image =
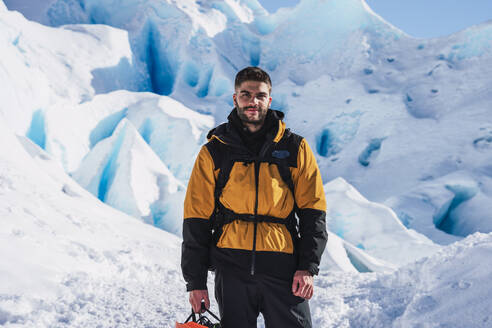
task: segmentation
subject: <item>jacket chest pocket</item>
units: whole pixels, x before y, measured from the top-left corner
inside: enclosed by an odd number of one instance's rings
[[[256,195],[256,188],[254,163],[235,162],[232,168],[227,182],[222,191],[220,198],[220,202],[227,208],[239,214],[254,214]]]
[[[258,214],[280,218],[285,218],[290,214],[294,207],[294,198],[287,184],[283,180],[276,164],[262,163],[260,165],[259,177],[258,200]]]

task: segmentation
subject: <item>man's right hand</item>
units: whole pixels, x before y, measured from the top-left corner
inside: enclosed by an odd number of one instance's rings
[[[201,313],[202,311],[201,306],[202,300],[204,301],[206,310],[207,308],[208,310],[210,306],[210,302],[207,290],[192,290],[189,295],[189,300],[192,307],[194,313]]]

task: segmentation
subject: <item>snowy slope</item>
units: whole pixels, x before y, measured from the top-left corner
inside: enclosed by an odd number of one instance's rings
[[[123,88],[136,91],[136,68],[132,63],[132,53],[127,40],[127,33],[107,26],[86,25],[70,26],[54,29],[28,21],[18,13],[2,10],[0,14],[2,52],[0,54],[0,79],[2,86],[0,93],[2,100],[0,111],[17,133],[30,135],[43,143],[44,112],[55,105],[69,107],[92,98],[96,93]]]
[[[65,26],[61,29],[50,28],[26,20],[18,13],[6,11],[4,7],[0,17],[2,27],[1,37],[5,39],[6,51],[2,51],[0,65],[0,78],[2,82],[0,112],[17,134],[28,138],[50,154],[70,173],[79,169],[82,161],[99,142],[111,136],[120,122],[126,118],[138,129],[140,148],[146,147],[147,159],[153,158],[153,169],[147,175],[138,171],[139,164],[133,163],[133,175],[119,173],[119,182],[111,188],[112,179],[105,180],[109,194],[117,197],[98,197],[118,209],[180,235],[184,186],[191,171],[193,160],[205,138],[205,134],[214,124],[212,117],[196,113],[174,100],[149,93],[135,93],[124,91],[108,92],[122,88],[131,90],[132,83],[136,83],[136,68],[131,66],[113,67],[121,61],[132,63],[132,54],[126,32],[105,26],[82,25]],[[93,181],[96,171],[89,169],[86,176],[78,178],[79,181],[88,180],[97,186],[101,185],[100,181]],[[118,184],[132,187],[126,193],[115,188]],[[132,162],[130,150],[120,161]],[[146,183],[148,179],[154,180],[154,185]],[[97,197],[99,191],[89,188]],[[156,166],[160,167],[159,174],[155,175]],[[89,182],[81,184],[88,188]],[[139,180],[145,175],[146,181]]]
[[[84,159],[78,171],[74,172],[73,177],[82,186],[102,201],[134,217],[141,218],[147,223],[154,225],[174,234],[181,235],[182,217],[183,217],[182,206],[184,199],[185,186],[177,180],[152,150],[129,120],[123,119],[116,128],[112,135],[98,143]]]
[[[489,296],[491,292],[492,248],[492,234],[483,234],[477,233],[459,242],[443,248],[436,254],[388,274],[376,273],[362,274],[325,272],[315,279],[316,291],[312,301],[313,323],[314,327],[467,327],[479,328],[490,326],[492,304]]]
[[[152,129],[147,132],[153,132],[153,145],[161,158],[170,157],[164,149],[163,141],[155,141],[156,137],[160,138],[159,130],[162,129],[168,135],[175,134],[177,139],[182,135],[172,130],[172,118],[190,122],[194,138],[189,140],[185,148],[186,164],[181,160],[166,161],[168,165],[185,166],[181,173],[176,172],[182,178],[188,177],[192,164],[189,159],[197,150],[198,145],[204,142],[200,133],[205,133],[213,126],[213,121],[205,116],[201,116],[185,108],[175,101],[162,99],[150,94],[115,93],[91,102],[98,93],[107,93],[112,90],[123,89],[138,90],[130,85],[137,82],[131,66],[114,67],[121,61],[131,63],[132,55],[126,32],[105,26],[95,25],[66,26],[61,29],[49,28],[26,20],[17,13],[5,11],[1,13],[2,32],[1,36],[6,46],[0,55],[0,78],[2,82],[0,111],[18,134],[25,135],[59,159],[68,172],[75,170],[93,145],[103,138],[108,136],[130,107],[130,114],[137,120],[141,119],[140,115],[131,113],[139,111],[139,103],[147,101],[147,113],[151,112],[150,108],[157,105],[168,119],[154,120]],[[171,139],[168,146],[174,153],[178,143]]]
[[[26,138],[16,138],[9,128],[0,120],[2,144],[0,154],[0,209],[2,213],[0,279],[0,323],[6,327],[87,327],[91,326],[146,327],[150,326],[173,327],[175,320],[183,320],[188,313],[187,299],[179,267],[179,238],[129,217],[103,204],[64,174],[56,160]],[[311,304],[314,325],[318,327],[401,327],[450,325],[460,327],[485,327],[491,321],[490,310],[492,234],[476,234],[460,242],[443,248],[433,256],[408,265],[390,273],[356,273],[324,271],[315,279],[316,291]]]
[[[45,149],[58,158],[64,165],[67,171],[72,172],[79,168],[82,160],[97,143],[112,135],[119,123],[125,118],[131,121],[151,148],[179,179],[187,180],[194,162],[189,160],[194,157],[205,140],[205,135],[213,126],[214,122],[211,116],[197,113],[187,108],[180,103],[170,98],[149,93],[137,93],[121,90],[95,96],[92,100],[69,106],[61,105],[51,106],[43,116],[44,128],[43,132]]]
[[[182,320],[187,316],[188,306],[184,286],[179,269],[179,239],[163,231],[137,221],[103,204],[60,172],[59,164],[46,153],[27,139],[18,140],[2,122],[1,139],[9,142],[2,144],[0,160],[1,170],[0,199],[2,215],[0,280],[9,284],[0,283],[0,323],[7,327],[87,327],[91,326],[146,327],[150,326],[173,327],[175,320]],[[460,327],[485,327],[490,320],[491,266],[492,234],[476,234],[458,243],[443,248],[433,256],[408,265],[392,273],[340,273],[324,271],[315,279],[316,291],[311,304],[314,326],[319,327],[401,327],[450,325]]]
[[[141,320],[139,316],[152,315],[148,322],[163,324],[175,319],[174,311],[187,311],[182,298],[184,285],[179,266],[180,240],[171,234],[142,223],[102,203],[82,188],[64,173],[57,161],[29,140],[16,138],[9,128],[0,120],[1,147],[0,156],[0,209],[2,220],[0,232],[0,282],[0,324],[10,327],[84,327],[100,325],[107,327],[123,322],[129,326],[138,326]]]
[[[440,248],[426,237],[411,229],[406,228],[391,209],[381,204],[370,202],[361,195],[356,189],[341,178],[338,178],[324,185],[327,203],[327,228],[350,244],[366,252],[376,258],[398,266],[414,261],[422,257],[431,255]]]
[[[488,232],[490,213],[486,210],[491,201],[489,157],[488,153],[491,121],[488,112],[491,100],[485,90],[490,89],[490,53],[485,52],[480,56],[461,59],[442,59],[437,55],[429,62],[425,62],[425,57],[431,57],[431,53],[426,54],[419,62],[412,57],[415,51],[442,53],[444,42],[440,39],[438,48],[429,41],[418,41],[424,45],[421,51],[416,40],[406,40],[409,55],[402,49],[396,49],[380,59],[377,67],[371,64],[352,79],[337,79],[322,77],[301,87],[289,82],[280,87],[286,94],[284,102],[288,105],[288,123],[307,136],[309,142],[315,146],[320,159],[320,166],[325,177],[329,179],[342,176],[368,198],[391,206],[406,225],[424,233],[430,238],[441,243],[453,241],[431,226],[439,226],[441,221],[447,221],[444,231],[461,236],[477,231]],[[464,229],[459,222],[471,216],[484,218],[481,222]],[[475,47],[463,40],[448,40],[448,42],[465,43],[464,47]],[[409,73],[413,75],[412,87],[406,86]],[[439,189],[432,193],[427,192],[430,183]],[[481,27],[469,31],[470,35],[480,32]],[[456,184],[456,175],[462,175],[461,183]],[[445,198],[432,198],[448,194]],[[417,213],[411,208],[420,208]],[[402,57],[396,57],[397,50]]]

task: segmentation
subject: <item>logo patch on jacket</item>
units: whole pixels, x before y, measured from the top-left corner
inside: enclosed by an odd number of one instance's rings
[[[286,150],[276,150],[272,152],[272,157],[280,159],[284,159],[289,157],[290,156],[290,152]]]

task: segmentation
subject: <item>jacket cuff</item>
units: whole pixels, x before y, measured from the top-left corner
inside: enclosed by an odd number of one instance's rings
[[[300,265],[297,270],[305,270],[307,271],[313,276],[317,275],[319,273],[319,269],[317,265],[313,263],[307,263],[309,264]]]
[[[188,292],[194,290],[207,290],[207,285],[206,280],[204,281],[190,282],[186,284],[186,289]]]

